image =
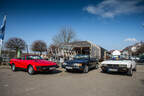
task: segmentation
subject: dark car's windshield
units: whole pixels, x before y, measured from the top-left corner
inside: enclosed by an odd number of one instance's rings
[[[112,58],[107,60],[131,60],[131,59],[119,58],[120,59]]]
[[[125,58],[121,56],[115,56],[117,57],[114,56],[109,59],[110,60],[133,60],[129,58]]]
[[[73,58],[76,59],[89,59],[89,55],[77,55]]]
[[[27,56],[26,59],[28,60],[32,60],[43,59],[39,56]]]

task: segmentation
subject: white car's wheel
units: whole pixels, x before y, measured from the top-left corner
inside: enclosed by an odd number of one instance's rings
[[[138,70],[137,69],[135,65],[135,68],[132,70],[134,71]]]
[[[132,76],[133,75],[133,71],[131,67],[130,69],[129,69],[127,74],[129,75],[127,76]]]

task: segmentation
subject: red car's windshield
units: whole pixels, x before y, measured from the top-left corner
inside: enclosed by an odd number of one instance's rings
[[[43,59],[39,56],[27,56],[26,58],[29,60],[32,60]]]

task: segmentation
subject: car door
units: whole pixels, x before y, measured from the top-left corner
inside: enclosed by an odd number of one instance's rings
[[[31,64],[32,64],[32,60],[29,56],[25,56],[24,65],[24,66],[26,69],[28,65]]]
[[[25,56],[21,58],[21,68],[26,68],[26,60]]]
[[[16,58],[18,59],[15,59],[14,63],[16,67],[22,68],[21,67],[21,58]]]

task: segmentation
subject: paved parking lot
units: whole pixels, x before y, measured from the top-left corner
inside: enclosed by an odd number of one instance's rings
[[[130,77],[124,74],[114,73],[116,74],[107,74],[99,72],[102,71],[99,69],[95,70],[91,70],[88,74],[72,72],[73,73],[66,72],[62,69],[58,69],[58,70],[52,73],[39,73],[32,76],[28,75],[27,72],[22,71],[12,72],[9,68],[5,67],[6,68],[0,68],[0,96],[144,96],[144,65],[138,65],[137,68],[137,72],[134,72],[134,76]]]

